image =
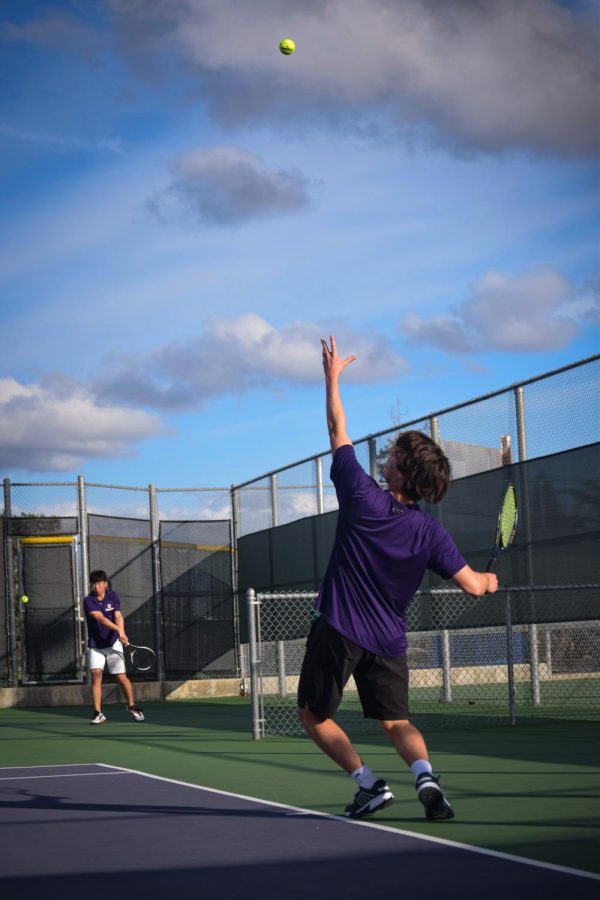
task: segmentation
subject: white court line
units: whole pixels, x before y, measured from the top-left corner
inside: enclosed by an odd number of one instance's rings
[[[96,763],[73,763],[69,764],[51,764],[32,766],[22,766],[0,767],[0,772],[5,771],[13,771],[16,769],[29,769],[52,768],[52,769],[59,768],[73,768],[87,766],[92,766],[99,765]]]
[[[22,776],[0,776],[0,783],[11,780],[35,780],[55,778],[80,777],[86,777],[90,776],[95,777],[113,775],[119,774],[122,775],[132,774],[128,771],[116,771],[111,773],[103,772],[69,773],[59,774],[37,775],[30,776],[26,775]]]
[[[339,821],[350,825],[376,829],[411,838],[484,855],[516,863],[600,881],[600,874],[522,857],[432,836],[425,835],[375,823],[356,820],[272,801],[194,784],[123,767],[118,767],[103,763],[97,764],[124,773],[129,773],[194,789],[292,811],[297,814],[310,815]]]

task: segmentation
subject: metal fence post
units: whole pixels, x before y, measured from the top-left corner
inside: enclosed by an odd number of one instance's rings
[[[440,441],[439,426],[439,421],[436,416],[432,416],[429,420],[429,424],[430,436],[435,443],[439,445]]]
[[[156,672],[158,681],[164,681],[165,675],[164,657],[162,635],[162,590],[160,560],[160,526],[156,488],[154,484],[148,484],[151,550],[153,595],[153,616],[155,648],[157,663]]]
[[[230,539],[231,561],[230,566],[232,595],[234,642],[234,649],[237,671],[240,681],[240,694],[244,695],[246,691],[246,682],[247,675],[244,657],[241,648],[240,617],[238,586],[238,566],[237,543],[239,511],[237,492],[233,483],[230,489]]]
[[[323,475],[322,457],[317,456],[315,459],[316,481],[317,509],[317,514],[320,515],[324,513],[324,498]]]
[[[545,645],[546,667],[548,676],[552,676],[552,650],[551,631],[550,627],[547,627],[545,633]]]
[[[284,698],[287,694],[286,681],[285,646],[285,643],[282,639],[277,642],[278,677],[279,695]]]
[[[86,489],[84,476],[79,475],[77,479],[77,512],[80,549],[80,595],[82,604],[89,591],[89,575],[90,571],[89,558],[88,521]],[[87,644],[87,629],[85,625],[85,617],[80,609],[78,614],[80,618],[81,650],[84,655]],[[82,654],[82,666],[85,670],[80,677],[89,684],[91,680],[91,675],[85,664]]]
[[[89,551],[87,510],[85,481],[83,476],[79,475],[77,480],[78,498],[78,524],[81,552],[81,570],[80,575],[81,593],[81,597],[84,598],[88,595],[89,579]]]
[[[526,563],[527,567],[527,580],[530,586],[534,584],[533,562],[531,552],[531,543],[532,539],[528,482],[528,475],[525,464],[523,468],[523,477],[521,483],[521,507],[525,529],[525,536],[527,547]],[[538,627],[534,620],[529,626],[530,660],[530,674],[532,702],[538,706],[541,702],[539,667]],[[514,392],[515,396],[518,450],[519,462],[525,463],[528,457],[526,431],[524,387],[517,387]]]
[[[12,546],[11,538],[7,528],[4,535],[4,545],[2,551],[4,553],[7,629],[9,664],[9,685],[15,688],[18,684],[18,670],[17,647],[16,620],[15,599],[13,569]],[[5,524],[12,516],[11,493],[10,478],[4,478],[3,482],[4,500],[4,514]]]
[[[277,475],[273,473],[270,477],[270,489],[271,511],[272,527],[277,527],[279,523],[278,508],[277,479]]]
[[[258,740],[263,736],[263,726],[264,722],[261,715],[260,680],[260,668],[261,662],[258,649],[257,634],[257,623],[259,602],[254,589],[250,588],[246,592],[246,596],[248,616],[249,642],[250,666],[251,696],[252,719],[253,739]]]
[[[369,463],[369,475],[377,482],[379,482],[379,474],[377,456],[377,442],[375,437],[368,437]]]
[[[516,725],[515,693],[514,672],[513,636],[512,627],[511,596],[509,591],[507,591],[505,601],[505,620],[507,648],[506,647],[507,665],[508,707],[509,707],[509,725]]]
[[[521,463],[527,459],[527,446],[525,420],[524,393],[523,387],[517,387],[514,391],[516,407],[517,440],[518,448],[518,458]]]
[[[449,703],[452,702],[451,664],[450,640],[449,631],[443,628],[442,635],[442,660],[443,682],[444,701]]]

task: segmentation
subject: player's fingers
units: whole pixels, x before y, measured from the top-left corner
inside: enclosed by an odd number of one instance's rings
[[[343,360],[343,366],[345,367],[357,359],[357,355],[350,355]]]

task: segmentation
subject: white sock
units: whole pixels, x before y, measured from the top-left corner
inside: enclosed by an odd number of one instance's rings
[[[410,767],[411,771],[413,774],[416,781],[419,776],[424,773],[432,774],[432,767],[427,760],[420,759],[415,761]]]
[[[378,780],[367,765],[363,764],[362,766],[351,773],[351,777],[360,787],[370,789],[376,782]]]

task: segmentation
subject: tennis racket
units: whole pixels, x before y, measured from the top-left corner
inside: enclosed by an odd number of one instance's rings
[[[150,648],[145,646],[135,645],[130,643],[123,648],[123,656],[127,666],[131,669],[141,672],[146,672],[151,670],[155,664],[156,660],[156,653]]]
[[[493,572],[496,567],[497,557],[499,552],[508,548],[513,541],[515,536],[518,518],[518,507],[516,491],[513,484],[509,483],[506,488],[499,509],[497,529],[494,546],[488,563],[486,567],[486,572]]]

